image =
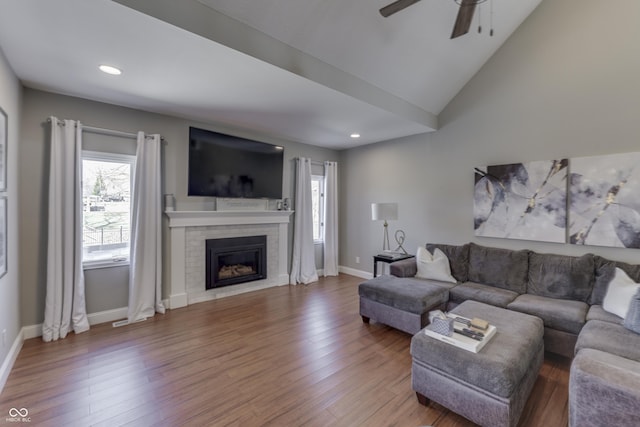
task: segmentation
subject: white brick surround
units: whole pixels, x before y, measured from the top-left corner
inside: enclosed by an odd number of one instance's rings
[[[171,267],[169,301],[169,308],[176,308],[199,302],[264,288],[287,284],[288,280],[287,266],[288,242],[287,230],[291,211],[168,211],[164,213],[169,217],[170,237],[170,263]],[[267,235],[267,279],[205,290],[205,242],[208,239],[234,237]]]

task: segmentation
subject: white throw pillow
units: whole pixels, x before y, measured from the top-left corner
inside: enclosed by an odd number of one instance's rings
[[[624,319],[626,316],[632,299],[637,290],[640,288],[640,284],[636,283],[620,268],[616,268],[614,277],[609,284],[606,294],[603,301],[603,309],[608,312],[615,314]]]
[[[457,283],[456,279],[451,274],[450,266],[448,258],[440,249],[436,248],[433,255],[424,247],[418,247],[416,255],[417,273],[415,277],[420,278],[443,281],[448,282]]]

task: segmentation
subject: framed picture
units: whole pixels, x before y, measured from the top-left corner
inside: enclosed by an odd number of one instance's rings
[[[7,163],[8,127],[8,120],[7,115],[4,110],[0,106],[0,191],[6,191]]]
[[[4,276],[7,271],[7,198],[3,196],[4,197],[0,197],[0,277]]]

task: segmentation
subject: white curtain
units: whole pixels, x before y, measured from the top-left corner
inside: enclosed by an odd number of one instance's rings
[[[162,273],[161,252],[161,205],[162,201],[161,190],[161,140],[158,134],[145,136],[144,132],[138,132],[136,160],[132,197],[131,241],[129,289],[128,322],[131,323],[154,316],[155,312],[164,313],[165,309],[161,299],[162,286],[161,277]]]
[[[290,277],[290,284],[296,284],[301,283],[306,284],[317,281],[318,277],[315,262],[313,231],[312,202],[311,181],[311,160],[306,158],[298,158],[296,161],[296,186],[295,209],[294,237],[292,267]]]
[[[48,227],[47,266],[45,312],[42,339],[47,342],[63,338],[72,330],[77,334],[90,329],[86,311],[84,277],[82,262],[82,192],[81,183],[82,149],[81,124],[71,120],[61,121],[51,116],[51,135],[48,210]]]
[[[324,204],[324,276],[338,276],[338,177],[338,166],[337,162],[333,162],[325,161],[324,166],[324,187],[324,193],[325,197]]]

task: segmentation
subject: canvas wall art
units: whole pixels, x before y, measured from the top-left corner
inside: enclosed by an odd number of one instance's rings
[[[474,214],[474,228],[476,236],[532,240],[562,243],[566,241],[566,230],[567,158],[558,160],[540,161],[480,167],[475,169]]]
[[[634,248],[640,248],[640,153],[625,153],[602,156],[571,158],[569,185],[569,242],[573,244]]]

